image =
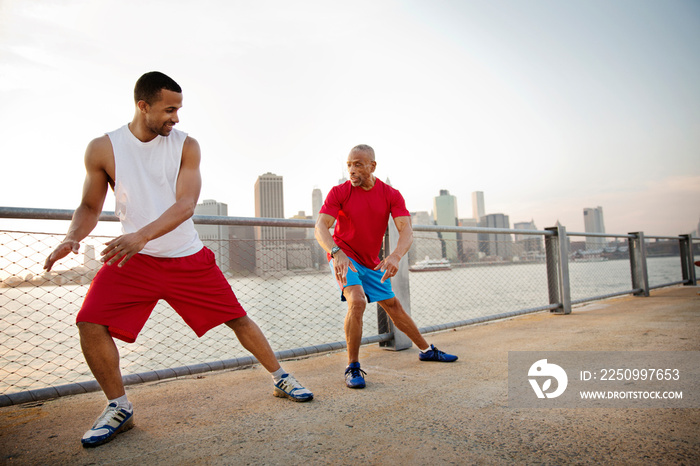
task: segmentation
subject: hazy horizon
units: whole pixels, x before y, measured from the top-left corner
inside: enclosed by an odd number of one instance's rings
[[[432,199],[444,188],[457,197],[460,218],[471,218],[471,192],[484,191],[487,213],[504,213],[513,223],[533,220],[540,230],[559,221],[570,231],[583,231],[583,208],[603,206],[607,233],[641,231],[653,235],[676,235],[696,230],[700,215],[700,46],[700,3],[688,0],[620,0],[499,2],[392,0],[343,4],[323,2],[170,1],[4,0],[0,5],[0,120],[3,161],[0,206],[73,209],[78,205],[84,176],[83,155],[89,141],[130,121],[134,112],[132,93],[135,80],[146,71],[161,70],[183,86],[184,104],[177,127],[198,140],[203,150],[201,198],[227,203],[230,216],[254,217],[253,187],[257,176],[270,171],[285,178],[285,218],[311,209],[311,191],[318,186],[325,196],[342,175],[348,150],[360,142],[373,146],[377,154],[377,176],[402,191],[410,211],[432,211]],[[109,194],[104,210],[114,210],[113,197]],[[18,224],[0,218],[0,227]]]

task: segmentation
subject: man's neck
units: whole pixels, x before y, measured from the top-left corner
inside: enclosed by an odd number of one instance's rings
[[[373,175],[371,175],[371,177],[368,181],[368,186],[362,185],[360,186],[363,190],[368,191],[372,189],[376,183],[376,177]]]
[[[135,118],[131,123],[128,124],[128,128],[133,135],[142,142],[146,143],[154,139],[159,135],[147,129],[144,125],[140,124]]]

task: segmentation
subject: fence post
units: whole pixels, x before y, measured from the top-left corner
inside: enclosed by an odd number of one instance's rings
[[[568,245],[565,226],[560,226],[546,228],[547,231],[551,231],[555,234],[551,236],[545,236],[545,248],[549,294],[549,300],[550,304],[560,304],[561,307],[549,312],[560,314],[571,314],[571,308],[570,283],[569,277],[568,254]]]
[[[640,296],[649,297],[649,284],[647,266],[645,241],[643,232],[628,233],[634,237],[628,239],[629,253],[631,270],[632,284],[633,289],[642,289],[634,293],[635,296]]]
[[[412,344],[411,340],[402,332],[396,328],[391,320],[383,309],[377,303],[378,330],[380,334],[385,333],[391,333],[393,337],[390,341],[380,342],[380,347],[398,351],[410,348]],[[402,305],[406,313],[410,315],[410,294],[408,260],[408,254],[401,259],[397,273],[391,280],[392,288],[397,298]],[[387,233],[384,244],[384,258],[397,247],[399,234],[392,217],[390,217]]]
[[[688,234],[684,235],[679,235],[679,241],[682,272],[683,282],[684,280],[684,286],[696,286],[697,284],[694,261],[693,242],[692,235]]]

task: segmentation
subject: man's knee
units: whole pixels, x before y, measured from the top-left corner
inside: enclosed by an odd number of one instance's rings
[[[236,331],[244,328],[250,324],[251,320],[246,314],[245,316],[239,317],[226,322],[225,324],[233,330]]]
[[[344,295],[348,304],[348,313],[352,315],[357,315],[362,316],[366,307],[366,302],[364,292],[360,286],[351,286],[344,289]]]
[[[387,313],[390,317],[393,316],[400,315],[405,312],[400,302],[396,297],[392,297],[392,298],[385,300],[377,302]]]
[[[79,334],[82,336],[86,336],[99,335],[110,334],[107,326],[99,324],[88,322],[77,322],[77,326],[79,330]]]

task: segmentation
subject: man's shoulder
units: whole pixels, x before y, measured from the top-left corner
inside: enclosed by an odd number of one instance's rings
[[[94,138],[89,144],[86,152],[86,156],[92,156],[99,157],[107,155],[113,155],[113,149],[111,141],[108,135],[104,133],[104,135]]]
[[[340,194],[345,193],[349,193],[352,188],[350,181],[346,181],[342,183],[332,187],[329,193],[333,193],[337,195]]]
[[[383,192],[387,193],[398,194],[400,195],[400,191],[392,186],[384,182],[378,178],[376,178],[375,185],[378,185]]]
[[[186,139],[193,139],[188,134],[188,133],[177,128],[173,128],[170,135],[171,136],[175,135],[177,138]]]

